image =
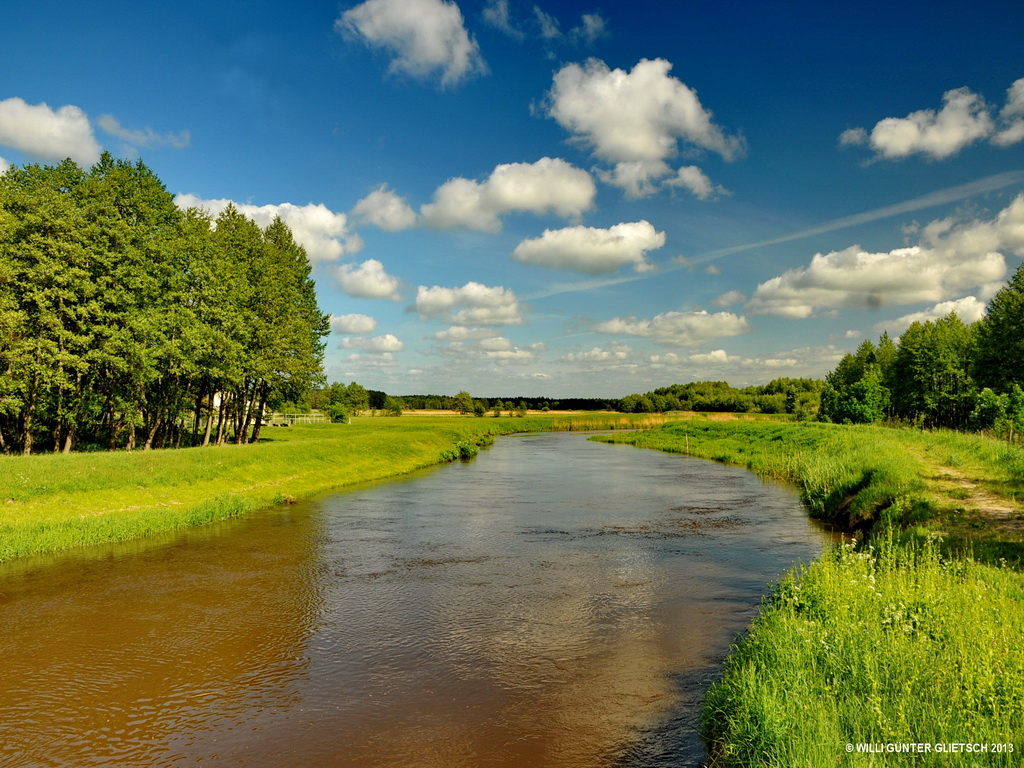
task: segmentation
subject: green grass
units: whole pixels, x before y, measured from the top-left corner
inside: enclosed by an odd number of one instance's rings
[[[812,565],[795,570],[782,581],[750,631],[727,660],[724,678],[709,694],[704,709],[704,731],[718,766],[777,766],[782,767],[930,765],[985,766],[1018,764],[1020,755],[947,755],[847,754],[846,743],[1013,743],[1016,750],[1024,750],[1024,656],[1019,648],[1024,632],[1024,579],[1019,572],[962,559],[944,559],[935,547],[883,541],[860,552],[850,545],[833,548]]]
[[[0,562],[86,546],[130,540],[233,517],[261,507],[309,497],[354,484],[400,475],[441,462],[474,455],[478,445],[489,444],[495,435],[524,431],[614,429],[659,423],[649,417],[597,413],[593,414],[491,418],[407,415],[400,418],[358,418],[350,425],[323,424],[263,429],[261,444],[154,451],[80,453],[68,455],[0,456]]]
[[[648,432],[594,438],[699,456],[746,466],[756,472],[798,484],[811,515],[875,532],[867,544],[835,546],[812,564],[794,569],[776,586],[746,637],[733,646],[722,678],[707,695],[702,724],[714,765],[751,768],[774,766],[1013,765],[1024,745],[1024,574],[997,562],[998,554],[1013,554],[1013,565],[1020,565],[1022,546],[1014,527],[976,514],[965,526],[956,504],[980,491],[1013,500],[1024,484],[1024,451],[978,435],[815,424],[692,421],[670,424]],[[1015,754],[939,754],[847,753],[846,744],[963,743],[1014,744]],[[955,494],[944,484],[951,474],[970,485]],[[975,560],[976,548],[986,553],[990,565]]]

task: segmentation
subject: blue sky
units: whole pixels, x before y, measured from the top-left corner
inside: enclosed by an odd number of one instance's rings
[[[74,158],[86,166],[103,150],[146,161],[182,204],[216,211],[231,200],[261,223],[281,214],[311,255],[322,309],[333,316],[325,363],[329,379],[392,392],[616,397],[678,382],[721,378],[742,386],[782,376],[821,376],[863,339],[954,310],[973,321],[1024,256],[1024,4],[1011,2],[923,3],[722,2],[718,3],[389,0],[354,2],[83,3],[43,1],[0,8],[0,166]]]

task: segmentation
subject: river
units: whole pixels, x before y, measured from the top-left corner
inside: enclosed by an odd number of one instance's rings
[[[830,536],[807,518],[792,487],[763,481],[746,470],[695,459],[587,441],[583,435],[565,433],[504,437],[475,459],[161,538],[48,560],[0,565],[0,766],[90,766],[400,767],[556,766],[699,766],[704,753],[696,731],[700,701],[732,641],[754,616],[767,584],[796,562],[816,557]]]

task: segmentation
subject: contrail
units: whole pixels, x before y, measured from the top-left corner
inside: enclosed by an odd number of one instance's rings
[[[938,191],[907,201],[838,219],[807,229],[772,239],[715,250],[689,260],[690,264],[700,264],[734,253],[787,242],[875,221],[897,215],[959,201],[975,195],[1000,189],[1016,183],[1024,182],[1024,171],[1010,171],[988,177],[972,182]]]
[[[993,191],[1024,182],[1024,169],[1001,173],[971,182],[937,191],[908,201],[837,219],[806,229],[771,239],[714,250],[658,270],[625,276],[569,283],[556,284],[524,298],[537,299],[567,293],[584,291],[663,276],[668,273],[712,261],[731,254],[806,238],[821,234],[958,201],[980,194]]]

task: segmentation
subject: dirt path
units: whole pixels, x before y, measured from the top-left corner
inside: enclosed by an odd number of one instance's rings
[[[926,478],[933,490],[938,493],[942,503],[964,510],[956,517],[958,522],[965,523],[976,529],[983,525],[999,538],[1020,539],[1024,534],[1024,505],[985,487],[960,468],[929,465],[933,471]]]

